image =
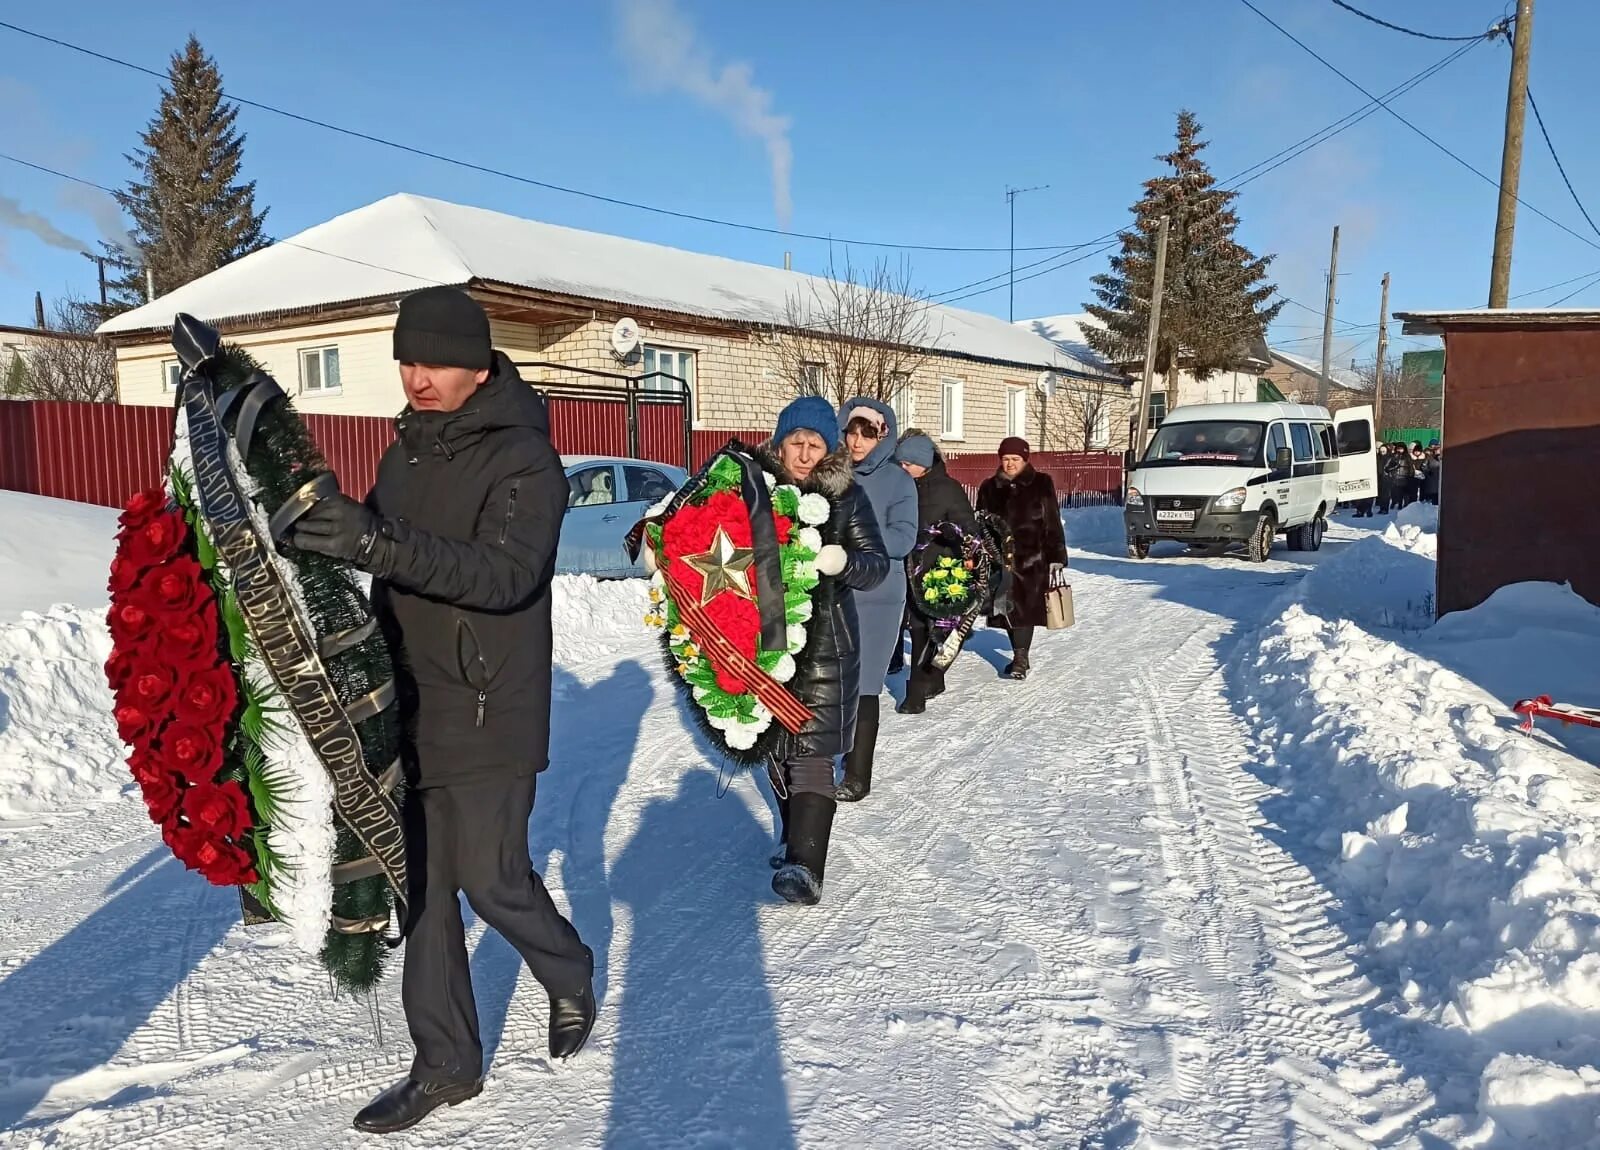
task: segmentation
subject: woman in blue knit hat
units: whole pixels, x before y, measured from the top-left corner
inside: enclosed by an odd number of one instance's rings
[[[890,562],[870,499],[856,481],[850,454],[841,444],[838,415],[826,400],[812,396],[795,400],[781,413],[772,439],[756,452],[781,481],[826,498],[832,511],[821,529],[823,544],[816,563],[821,579],[814,594],[808,644],[787,686],[815,715],[797,734],[785,737],[768,772],[779,798],[783,850],[773,857],[773,889],[787,901],[810,905],[820,900],[831,828],[836,808],[834,770],[836,758],[852,751],[863,676],[856,592],[868,593],[879,587],[889,574]]]

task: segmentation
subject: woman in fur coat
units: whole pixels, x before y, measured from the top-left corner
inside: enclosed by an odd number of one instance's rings
[[[1067,566],[1068,557],[1057,494],[1050,476],[1034,470],[1029,462],[1030,447],[1021,437],[1009,437],[1001,442],[999,471],[980,486],[976,509],[1000,516],[1010,527],[1015,548],[1010,599],[997,603],[989,625],[1007,629],[1014,655],[1003,673],[1014,680],[1025,679],[1030,669],[1030,650],[1036,627],[1046,625],[1046,599],[1055,570]]]

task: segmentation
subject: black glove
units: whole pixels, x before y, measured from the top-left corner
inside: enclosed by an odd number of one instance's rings
[[[384,529],[386,523],[363,504],[341,493],[319,501],[293,525],[286,540],[289,545],[300,550],[321,554],[353,565],[362,570],[373,570],[387,552],[390,542]]]

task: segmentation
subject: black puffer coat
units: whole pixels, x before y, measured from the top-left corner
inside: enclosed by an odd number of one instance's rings
[[[860,681],[859,624],[853,590],[871,591],[889,575],[890,565],[874,512],[865,492],[856,484],[848,451],[841,449],[827,456],[803,483],[788,479],[773,443],[754,449],[756,457],[783,482],[793,482],[802,492],[822,494],[832,506],[831,518],[819,528],[824,544],[836,544],[847,552],[847,564],[838,576],[822,576],[813,597],[813,615],[807,626],[807,646],[797,661],[797,672],[786,686],[816,714],[797,735],[785,735],[775,752],[782,760],[827,757],[848,753],[853,747]]]
[[[970,500],[961,484],[949,475],[944,458],[936,453],[933,465],[921,478],[917,479],[919,529],[924,530],[936,524],[950,521],[971,534],[977,531],[977,520]]]
[[[1013,481],[1000,472],[985,481],[980,488],[976,509],[995,514],[1006,521],[1012,532],[1015,561],[1007,613],[989,617],[992,627],[1043,626],[1047,624],[1045,602],[1049,587],[1049,570],[1052,564],[1067,565],[1068,557],[1059,503],[1053,482],[1048,475],[1035,470],[1027,465]]]
[[[422,787],[536,773],[548,765],[552,646],[551,580],[569,490],[561,463],[549,440],[546,407],[502,353],[496,352],[491,377],[457,412],[403,412],[396,421],[397,439],[384,454],[368,504],[397,525],[393,561],[373,583],[374,609],[397,656],[399,702],[407,725],[406,764],[409,780]]]

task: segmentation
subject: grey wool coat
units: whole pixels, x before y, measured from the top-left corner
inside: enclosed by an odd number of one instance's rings
[[[888,405],[875,399],[853,398],[840,407],[840,425],[842,433],[852,411],[863,406],[883,416],[888,431],[868,457],[854,467],[855,481],[868,497],[894,574],[871,591],[856,591],[855,597],[860,629],[860,694],[873,697],[883,691],[889,662],[900,637],[907,591],[902,565],[917,541],[918,530],[918,496],[915,481],[893,460],[899,434],[894,413]]]

